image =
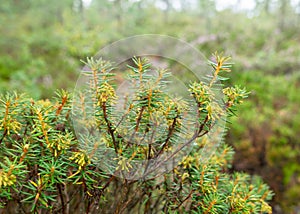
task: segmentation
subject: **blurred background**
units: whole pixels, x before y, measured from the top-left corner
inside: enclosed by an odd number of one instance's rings
[[[269,184],[275,193],[272,203],[274,213],[300,213],[300,44],[300,0],[233,0],[227,1],[213,0],[52,0],[0,0],[0,93],[11,91],[27,92],[33,98],[47,99],[54,95],[56,89],[63,88],[73,91],[82,64],[80,60],[96,54],[99,49],[110,43],[122,38],[138,34],[150,33],[165,34],[178,37],[192,44],[209,58],[213,52],[218,51],[232,56],[235,65],[230,76],[232,83],[246,86],[251,93],[250,97],[239,109],[235,118],[230,118],[229,130],[226,141],[235,148],[236,152],[232,169],[259,175]]]

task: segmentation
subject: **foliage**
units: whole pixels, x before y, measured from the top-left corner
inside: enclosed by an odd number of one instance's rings
[[[260,179],[243,173],[230,174],[228,170],[233,156],[233,149],[222,142],[215,152],[207,162],[201,162],[202,149],[209,143],[207,136],[211,131],[219,117],[241,102],[240,98],[246,97],[248,93],[238,88],[228,88],[224,90],[225,96],[223,108],[215,101],[212,88],[221,78],[218,74],[231,70],[227,58],[217,56],[217,62],[210,62],[214,70],[209,83],[195,82],[190,85],[190,94],[197,106],[197,119],[193,129],[194,135],[186,140],[185,146],[191,147],[191,152],[185,156],[175,168],[166,174],[149,179],[130,180],[119,178],[104,171],[96,163],[94,156],[95,148],[83,150],[82,145],[74,134],[70,123],[71,105],[70,93],[59,91],[54,101],[44,100],[35,101],[23,95],[9,93],[1,97],[1,112],[0,141],[1,153],[0,194],[1,206],[9,212],[21,213],[34,212],[68,213],[75,210],[90,213],[130,213],[140,211],[146,213],[188,213],[272,213],[271,208],[266,202],[271,199],[272,193]],[[90,69],[93,82],[90,89],[93,93],[98,127],[104,138],[102,147],[111,148],[119,157],[118,165],[112,167],[116,170],[126,172],[131,168],[131,161],[145,158],[149,159],[168,152],[175,145],[179,138],[179,132],[185,128],[181,122],[184,118],[182,113],[185,106],[180,100],[171,100],[164,92],[164,78],[169,74],[163,70],[155,70],[157,75],[148,75],[149,71],[154,69],[146,60],[138,58],[133,58],[135,66],[130,66],[131,72],[129,79],[136,83],[135,98],[126,103],[127,114],[117,118],[126,121],[123,129],[118,127],[114,117],[116,93],[111,83],[113,75],[110,63],[102,60],[88,59],[86,63]],[[131,145],[122,135],[129,131],[130,127],[134,127],[134,134],[139,138],[155,129],[155,124],[149,129],[149,117],[154,117],[156,113],[161,117],[166,129],[160,132],[158,137],[152,143]]]
[[[121,38],[138,34],[151,33],[166,34],[184,39],[207,55],[212,51],[222,48],[235,58],[236,64],[233,69],[239,72],[230,79],[242,85],[246,82],[253,95],[242,105],[238,118],[233,117],[230,131],[227,136],[227,141],[237,149],[233,166],[237,170],[261,175],[276,193],[272,203],[277,213],[299,212],[298,192],[299,188],[299,122],[298,112],[299,98],[299,63],[300,51],[299,38],[300,8],[299,0],[256,0],[253,8],[241,9],[242,0],[233,5],[215,0],[180,0],[176,1],[154,0],[92,0],[89,6],[83,4],[82,0],[49,1],[41,0],[1,1],[0,10],[0,31],[2,36],[0,40],[0,93],[6,93],[11,91],[26,92],[35,100],[51,98],[56,88],[73,90],[81,65],[78,60],[95,54],[102,47]],[[181,74],[184,79],[190,79],[178,67],[171,70]]]
[[[288,76],[283,80],[281,77],[270,75],[263,75],[256,71],[251,72],[242,74],[238,79],[233,78],[235,82],[240,83],[247,82],[247,88],[252,91],[252,96],[240,107],[238,111],[244,117],[235,118],[231,118],[230,128],[227,139],[227,143],[234,146],[237,151],[234,165],[236,170],[244,169],[251,173],[260,174],[265,180],[269,180],[269,184],[275,192],[276,196],[276,203],[280,203],[286,212],[292,212],[295,207],[299,206],[299,195],[293,193],[299,188],[300,165],[299,158],[299,136],[300,120],[299,107],[300,97],[298,92],[299,82],[299,74]]]
[[[58,88],[70,89],[74,87],[74,83],[80,69],[79,59],[92,55],[105,45],[122,38],[138,34],[152,33],[165,34],[182,38],[194,45],[207,54],[222,47],[230,52],[235,57],[238,67],[243,66],[241,70],[250,69],[260,69],[267,72],[276,73],[293,72],[299,65],[298,59],[300,53],[299,49],[298,26],[299,20],[298,5],[289,5],[286,9],[286,16],[281,18],[280,4],[275,4],[272,0],[268,1],[256,1],[257,8],[252,11],[235,11],[234,7],[222,11],[215,9],[219,6],[217,1],[198,1],[188,0],[184,2],[180,1],[182,11],[171,6],[166,11],[157,6],[160,0],[126,1],[93,0],[89,7],[82,6],[83,0],[68,0],[63,2],[56,0],[50,2],[44,1],[25,0],[16,2],[11,0],[1,4],[0,30],[4,35],[0,41],[0,90],[6,92],[10,90],[27,91],[33,98],[48,98],[52,96],[50,92]],[[271,9],[266,15],[262,8],[263,2],[269,2]],[[281,19],[285,20],[284,29],[281,29],[279,24]]]

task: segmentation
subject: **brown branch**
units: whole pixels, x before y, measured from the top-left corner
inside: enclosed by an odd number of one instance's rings
[[[67,101],[68,96],[67,98],[67,96],[63,96],[62,98],[62,102],[61,103],[58,107],[56,111],[56,116],[60,115],[61,112],[63,108]]]
[[[212,209],[216,202],[214,199],[213,201],[211,201],[209,206],[205,212],[204,214],[206,214],[210,213],[211,208]]]
[[[73,194],[69,197],[67,190],[67,185],[65,185],[64,193],[66,197],[66,199],[67,199],[65,204],[66,206],[66,213],[69,214],[69,204],[77,195],[80,190],[80,188],[79,188],[75,191],[73,192],[75,193],[71,193]],[[58,212],[63,208],[61,207],[58,209],[54,210],[54,213]]]
[[[197,138],[198,138],[198,132],[199,131],[195,132],[191,139],[186,142],[183,144],[178,148],[168,157],[162,161],[158,163],[158,164],[155,168],[150,170],[151,171],[145,171],[146,173],[142,176],[146,177],[149,174],[155,170],[159,167],[160,167],[160,165],[172,158],[180,151],[185,147],[191,143]]]
[[[1,144],[8,132],[7,129],[5,129],[3,134],[0,140],[0,144]]]
[[[193,192],[193,189],[186,198],[176,207],[171,210],[176,210],[180,208],[191,196]]]
[[[156,130],[157,125],[156,123],[155,130],[153,127],[153,131],[151,135],[151,139],[149,144],[148,147],[148,155],[147,159],[148,159],[144,172],[146,172],[148,168],[150,163],[151,157],[152,144]]]
[[[156,157],[158,157],[164,150],[168,145],[169,142],[172,135],[173,135],[175,128],[177,120],[177,118],[176,116],[173,120],[171,127],[169,127],[169,129],[167,137],[164,144],[163,145],[161,149],[157,154]]]
[[[207,115],[204,121],[199,128],[198,134],[200,138],[200,136],[202,136],[204,136],[199,134],[203,131],[205,125],[208,121],[208,115]],[[208,132],[207,130],[206,133]]]
[[[136,188],[136,189],[133,193],[133,194],[134,196],[132,197],[124,203],[123,207],[121,208],[120,213],[123,213],[128,206],[131,205],[130,207],[134,206],[138,202],[142,199],[145,194],[148,194],[145,191],[145,190],[141,193],[143,194],[139,196],[141,197],[136,197],[137,198],[135,202],[134,201],[135,197],[133,197],[136,196],[138,196],[138,192],[142,191],[141,190],[141,188]],[[131,202],[132,204],[132,205],[130,204]],[[133,183],[128,183],[131,184]],[[139,203],[142,204],[144,203]]]
[[[103,102],[102,107],[104,119],[107,125],[108,131],[112,138],[113,146],[114,144],[115,153],[118,154],[118,148],[114,133],[114,130],[111,123],[108,119],[107,111],[106,102]]]
[[[141,109],[141,110],[137,119],[136,122],[135,132],[137,132],[140,124],[141,118],[142,120],[142,115],[145,109],[145,107],[144,105]]]
[[[149,161],[151,159],[151,155],[152,145],[150,143],[148,146],[148,157],[147,157]]]
[[[64,200],[62,192],[61,185],[59,184],[57,184],[57,187],[59,192],[59,196],[61,201],[62,209],[62,213],[65,214],[65,207]]]
[[[137,120],[136,118],[136,123],[134,131],[131,136],[130,139],[129,143],[131,143],[131,142],[139,128],[140,122],[142,118],[143,113],[145,109],[145,106],[143,106],[140,111]]]
[[[145,172],[144,176],[145,177],[149,174],[155,170],[163,163],[171,159],[172,158],[180,151],[185,147],[191,143],[196,139],[203,136],[209,132],[209,130],[206,131],[200,135],[204,127],[208,120],[208,116],[206,116],[206,118],[202,124],[200,125],[199,129],[195,131],[194,135],[187,141],[176,149],[171,155],[167,157],[162,161],[153,169],[147,172],[145,169],[146,174]]]
[[[111,175],[110,179],[108,181],[101,190],[101,195],[104,191],[116,177],[112,175]]]
[[[70,202],[68,191],[67,186],[68,185],[64,184],[64,194],[66,198],[66,202],[67,200],[66,205],[66,214],[69,214],[70,206],[69,202]]]
[[[122,190],[124,190],[119,193],[121,198],[119,202],[118,202],[116,206],[117,206],[114,212],[114,214],[117,214],[122,213],[122,209],[124,208],[125,209],[127,205],[126,201],[125,203],[125,207],[123,206],[121,205],[123,205],[122,202],[123,202],[122,198],[127,196],[125,195],[128,195],[129,191],[129,190],[127,181],[125,178],[124,183],[122,186]]]

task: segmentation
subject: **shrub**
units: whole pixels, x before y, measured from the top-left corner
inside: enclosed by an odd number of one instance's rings
[[[213,72],[208,82],[195,82],[190,84],[189,91],[193,103],[177,98],[171,98],[166,91],[167,83],[166,79],[170,75],[167,71],[153,68],[147,60],[133,57],[134,66],[129,66],[131,72],[128,79],[133,83],[133,95],[124,100],[124,113],[116,107],[117,95],[113,82],[113,68],[108,61],[88,59],[86,64],[89,69],[85,73],[90,81],[89,88],[76,94],[73,107],[73,118],[82,125],[73,128],[70,118],[72,102],[70,94],[64,91],[58,92],[54,101],[44,100],[35,101],[23,95],[11,93],[1,96],[0,157],[1,162],[0,177],[0,204],[3,210],[12,213],[69,213],[73,211],[91,213],[272,213],[271,208],[266,202],[272,198],[272,191],[257,177],[252,177],[243,173],[228,173],[233,155],[233,149],[224,143],[214,144],[210,141],[210,133],[214,132],[218,123],[228,113],[232,115],[236,106],[249,94],[238,86],[223,89],[224,98],[221,103],[217,99],[215,87],[225,79],[219,75],[230,70],[229,58],[216,55],[216,62],[210,62]],[[143,161],[141,167],[145,170],[135,179],[131,176],[141,168],[135,168],[138,161]],[[92,107],[95,122],[86,113],[85,107]],[[208,159],[204,157],[208,148],[215,149]],[[154,164],[152,160],[163,156],[163,161]],[[169,160],[173,161],[171,165],[161,165]],[[165,167],[167,172],[163,173],[158,170]],[[184,156],[175,157],[180,151]],[[105,156],[106,152],[115,156]],[[150,75],[155,71],[157,75]],[[195,108],[188,108],[194,104]],[[93,135],[96,131],[100,135]]]

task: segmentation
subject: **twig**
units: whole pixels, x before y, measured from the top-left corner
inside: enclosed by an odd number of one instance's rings
[[[5,129],[3,134],[0,140],[0,145],[7,134],[8,133],[7,129]]]
[[[172,209],[175,210],[176,210],[180,208],[191,196],[193,192],[193,191],[194,190],[190,191],[189,195],[176,207]]]
[[[59,184],[57,184],[57,187],[59,192],[59,196],[61,201],[62,209],[62,213],[65,214],[65,207],[64,200],[62,192],[61,185]]]
[[[131,142],[139,128],[140,122],[142,118],[143,113],[145,109],[145,106],[143,106],[140,111],[139,114],[138,118],[136,119],[136,123],[134,131],[131,136],[130,139],[129,143],[131,143]]]
[[[167,137],[164,144],[163,145],[161,149],[157,154],[156,157],[158,157],[164,150],[168,145],[169,142],[171,137],[172,136],[175,129],[176,124],[177,120],[177,118],[176,116],[173,120],[171,127],[169,127],[169,129]]]
[[[111,122],[108,119],[107,110],[106,106],[106,102],[103,102],[102,106],[103,114],[105,121],[107,125],[108,131],[112,138],[113,146],[114,144],[115,153],[118,154],[118,148],[116,140],[114,134],[114,130],[113,130]]]

